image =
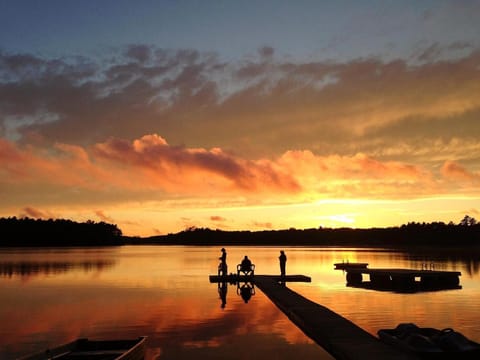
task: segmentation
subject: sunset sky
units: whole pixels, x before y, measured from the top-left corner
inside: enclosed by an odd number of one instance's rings
[[[480,1],[312,1],[152,1],[0,0],[0,216],[106,221],[117,224],[125,235],[146,236],[180,231],[191,226],[230,230],[253,230],[294,228],[391,226],[411,222],[451,221],[458,223],[466,213],[480,219]]]

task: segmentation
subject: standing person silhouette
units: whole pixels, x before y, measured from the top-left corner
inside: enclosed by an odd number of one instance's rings
[[[222,248],[221,250],[222,254],[219,258],[220,262],[218,269],[218,275],[225,276],[228,274],[227,264],[226,262],[227,254],[225,248]]]
[[[283,278],[286,274],[286,264],[287,258],[283,250],[282,251],[281,249],[279,258],[280,268],[281,275]]]

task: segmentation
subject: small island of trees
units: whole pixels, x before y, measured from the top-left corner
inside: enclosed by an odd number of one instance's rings
[[[42,246],[94,246],[117,245],[123,244],[123,239],[121,230],[115,225],[102,222],[96,222],[89,220],[82,223],[64,219],[52,219],[46,220],[40,219],[8,217],[10,218],[0,218],[0,246],[4,247],[21,246],[29,246],[33,247]]]

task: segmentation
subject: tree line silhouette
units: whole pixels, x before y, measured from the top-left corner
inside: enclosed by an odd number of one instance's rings
[[[256,245],[273,246],[277,245],[324,246],[381,247],[391,247],[395,248],[424,246],[453,247],[480,246],[480,224],[472,217],[466,215],[459,224],[439,222],[425,223],[412,222],[396,227],[359,229],[349,228],[316,228],[300,230],[292,228],[285,230],[244,231],[227,231],[190,227],[178,233],[151,237],[136,240],[137,243],[175,245],[173,244],[192,245]]]
[[[81,223],[65,219],[52,219],[46,220],[40,219],[8,217],[10,218],[0,218],[0,246],[8,247],[13,246],[92,246],[121,245],[124,243],[121,230],[116,225],[103,222],[95,222],[91,220]]]
[[[62,219],[52,219],[46,220],[27,218],[0,218],[0,246],[99,246],[133,244],[180,245],[250,245],[275,246],[279,245],[302,246],[317,246],[406,248],[424,246],[469,248],[473,246],[480,247],[480,223],[474,218],[466,215],[458,224],[441,222],[423,223],[412,222],[396,227],[360,229],[348,228],[321,228],[253,231],[229,231],[190,227],[177,233],[143,238],[122,236],[121,230],[114,224],[89,220],[83,223]]]

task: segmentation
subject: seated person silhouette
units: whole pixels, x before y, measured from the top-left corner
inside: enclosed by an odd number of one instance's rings
[[[242,264],[237,265],[237,275],[241,275],[239,274],[242,273],[247,276],[252,275],[254,275],[254,272],[255,266],[247,256],[245,256],[241,263]]]

